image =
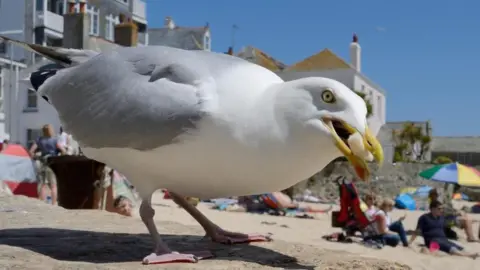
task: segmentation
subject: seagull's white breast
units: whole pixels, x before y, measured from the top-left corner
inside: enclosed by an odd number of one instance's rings
[[[316,142],[308,141],[291,144],[278,140],[263,141],[259,144],[250,144],[237,140],[230,132],[231,130],[217,126],[205,128],[199,135],[184,143],[174,144],[143,152],[131,149],[108,148],[100,149],[85,148],[84,152],[87,156],[103,162],[118,170],[126,176],[143,196],[147,196],[156,189],[164,188],[174,191],[183,195],[204,198],[211,198],[255,194],[276,191],[287,188],[311,176],[322,169],[334,158],[338,155],[334,148],[329,148],[332,142],[320,140]]]

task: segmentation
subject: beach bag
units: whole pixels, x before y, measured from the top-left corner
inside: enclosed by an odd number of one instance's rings
[[[447,238],[453,240],[458,240],[458,236],[456,232],[450,227],[445,227],[444,230],[444,232]]]

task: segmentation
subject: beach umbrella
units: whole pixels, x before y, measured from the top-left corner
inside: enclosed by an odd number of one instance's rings
[[[0,181],[2,181],[7,185],[14,195],[22,195],[35,198],[38,198],[37,189],[38,183],[33,163],[27,150],[23,146],[14,144],[8,144],[0,154]]]
[[[407,193],[408,194],[412,194],[416,192],[417,188],[415,187],[405,187],[401,189],[399,194],[403,194]]]
[[[419,175],[424,178],[434,181],[456,184],[463,186],[476,187],[480,187],[480,172],[474,168],[458,163],[451,163],[449,164],[438,165],[423,171]]]
[[[430,191],[433,188],[429,186],[422,186],[418,188],[417,189],[414,193],[415,196],[420,197],[428,197],[428,195]]]

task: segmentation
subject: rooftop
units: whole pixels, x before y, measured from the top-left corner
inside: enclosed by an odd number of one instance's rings
[[[318,53],[306,58],[305,59],[290,66],[285,71],[312,71],[340,69],[344,69],[353,68],[348,62],[339,57],[328,48],[323,50]]]
[[[252,46],[246,46],[236,55],[242,58],[255,63],[273,71],[292,72],[322,71],[329,70],[350,69],[354,71],[356,75],[363,79],[367,83],[380,92],[385,94],[385,90],[365,75],[356,69],[347,61],[343,59],[329,49],[326,48],[317,53],[291,65],[287,65],[276,59],[270,56],[266,53]],[[249,49],[253,53],[246,53]]]
[[[432,141],[431,151],[436,152],[449,152],[470,153],[480,153],[480,137],[476,136],[453,137],[449,137],[435,136]]]
[[[210,29],[208,24],[204,26],[198,27],[184,27],[176,26],[171,18],[172,17],[166,17],[165,22],[166,20],[165,26],[160,28],[148,28],[149,40],[149,45],[159,45],[172,47],[190,50],[203,50],[203,40],[204,36]]]
[[[287,65],[274,58],[261,50],[252,46],[246,46],[236,55],[239,57],[248,60],[257,64],[272,71],[279,71],[284,69]]]

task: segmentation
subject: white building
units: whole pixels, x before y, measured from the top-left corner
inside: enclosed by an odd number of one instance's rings
[[[21,70],[25,69],[26,65],[23,63],[12,61],[9,59],[4,58],[0,58],[0,140],[11,139],[10,133],[8,131],[12,130],[11,126],[15,126],[15,118],[10,117],[6,117],[17,113],[15,110],[17,106],[11,106],[16,104],[17,94],[20,87],[18,80]],[[9,89],[13,89],[13,91],[9,91]]]
[[[377,134],[386,121],[386,104],[385,91],[379,86],[361,72],[361,48],[358,42],[358,37],[354,35],[353,40],[349,47],[350,53],[350,63],[341,58],[327,48],[314,55],[292,65],[288,66],[284,64],[265,53],[255,48],[249,46],[242,49],[238,56],[263,66],[277,73],[280,77],[286,81],[307,77],[324,77],[334,79],[341,82],[354,91],[364,92],[372,105],[372,114],[369,119],[369,125],[373,132]]]
[[[34,43],[53,46],[62,46],[64,34],[64,14],[68,12],[70,0],[0,0],[0,32],[22,32],[6,36]],[[10,137],[10,141],[16,141],[26,145],[39,134],[41,127],[45,124],[52,124],[57,130],[60,126],[58,117],[54,109],[42,99],[32,92],[27,90],[23,83],[4,84],[3,91],[5,95],[11,94],[8,100],[10,108],[4,112],[5,124],[6,137]],[[73,0],[75,4],[74,9],[78,12],[81,4],[85,3],[85,8],[90,20],[89,31],[90,36],[97,37],[97,40],[114,41],[114,25],[119,23],[119,15],[123,14],[132,19],[138,28],[138,45],[148,45],[148,39],[146,13],[146,2],[142,0]],[[13,59],[21,64],[25,63],[29,66],[36,63],[35,67],[39,67],[42,58],[26,52],[18,47],[2,46],[5,51],[0,50],[0,57],[9,58],[13,53]],[[34,66],[22,71],[19,77],[27,75],[29,70],[34,70]],[[14,47],[14,52],[8,51]],[[18,76],[14,75],[9,79]]]

